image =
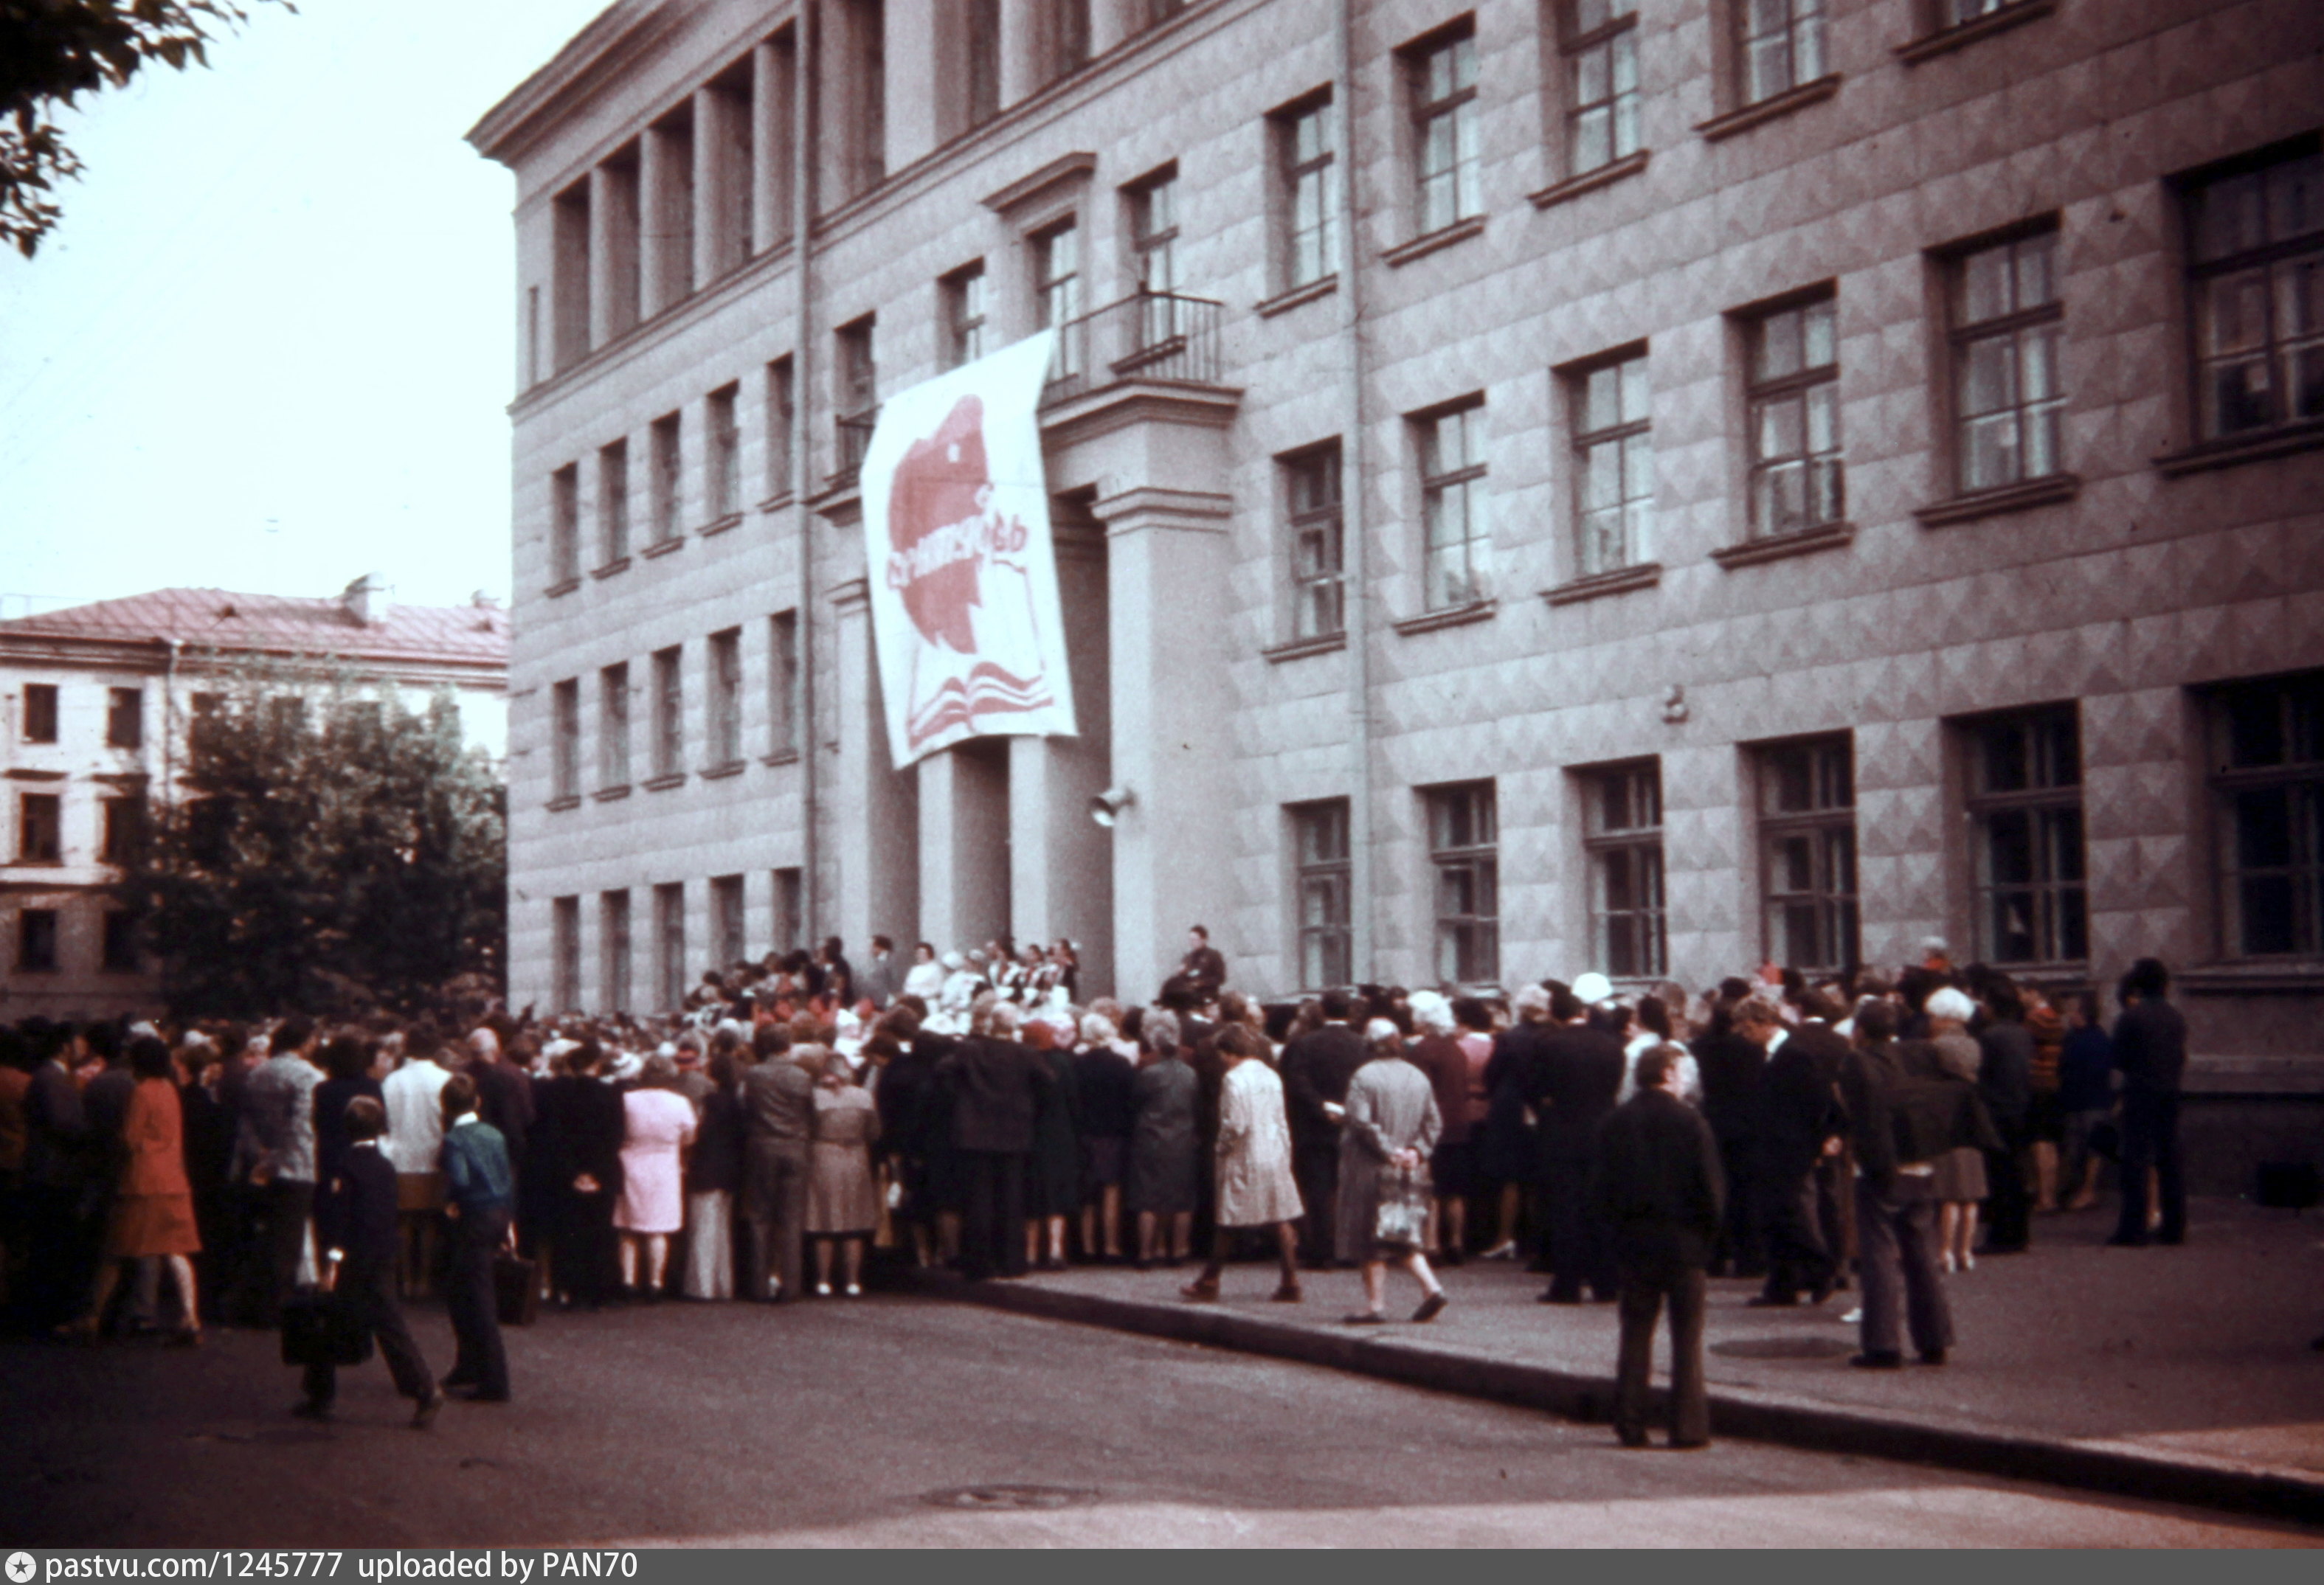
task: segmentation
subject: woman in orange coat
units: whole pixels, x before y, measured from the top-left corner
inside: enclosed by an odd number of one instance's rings
[[[201,1249],[182,1150],[182,1115],[169,1049],[157,1038],[143,1036],[132,1043],[128,1055],[137,1083],[126,1112],[123,1138],[124,1156],[91,1311],[74,1330],[93,1337],[116,1284],[123,1261],[157,1256],[167,1261],[184,1316],[174,1341],[189,1345],[199,1342],[200,1330],[194,1275],[189,1257]]]

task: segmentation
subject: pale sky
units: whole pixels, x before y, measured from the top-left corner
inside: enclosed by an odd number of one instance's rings
[[[210,69],[147,68],[128,88],[89,97],[64,121],[87,174],[60,189],[66,217],[32,261],[0,253],[0,616],[116,596],[176,585],[285,594],[333,594],[360,573],[382,573],[400,604],[454,604],[480,589],[505,601],[510,585],[508,402],[514,384],[513,178],[462,141],[482,113],[562,47],[608,0],[299,0],[299,12],[254,3],[249,25],[212,43]]]

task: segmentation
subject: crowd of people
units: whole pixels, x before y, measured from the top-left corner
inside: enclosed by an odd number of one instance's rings
[[[551,1305],[859,1296],[871,1262],[952,1266],[973,1280],[1085,1262],[1199,1267],[1177,1289],[1189,1303],[1214,1302],[1239,1253],[1273,1264],[1276,1302],[1300,1304],[1315,1272],[1357,1270],[1352,1326],[1386,1322],[1390,1269],[1411,1276],[1423,1323],[1449,1304],[1438,1269],[1470,1258],[1528,1260],[1552,1304],[1622,1301],[1622,1434],[1642,1440],[1648,1340],[1665,1307],[1677,1347],[1673,1440],[1702,1441],[1702,1312],[1707,1274],[1758,1279],[1755,1305],[1819,1304],[1858,1281],[1863,1367],[1942,1361],[1953,1340],[1940,1274],[2027,1246],[2035,1212],[2090,1203],[2104,1147],[2123,1163],[2119,1243],[2184,1239],[2175,1109],[2186,1045],[2162,964],[2144,960],[2126,980],[2111,1034],[2094,995],[2052,1004],[2039,990],[1978,966],[1956,971],[1933,941],[1918,964],[1819,982],[1771,966],[1691,996],[1675,984],[1618,991],[1596,972],[1491,998],[1370,985],[1265,1007],[1227,987],[1226,963],[1197,926],[1180,967],[1149,1006],[1079,1000],[1073,947],[917,949],[908,966],[881,936],[859,972],[841,944],[711,972],[669,1015],[538,1018],[491,1007],[417,1020],[25,1024],[0,1030],[0,1212],[9,1315],[21,1330],[75,1339],[152,1329],[195,1342],[205,1320],[270,1327],[297,1295],[327,1286],[374,1337],[424,1424],[450,1385],[489,1402],[511,1392],[493,1314],[494,1263],[518,1251]],[[442,1385],[429,1378],[398,1304],[443,1289],[461,1354]],[[310,1367],[301,1412],[327,1414],[334,1384]]]

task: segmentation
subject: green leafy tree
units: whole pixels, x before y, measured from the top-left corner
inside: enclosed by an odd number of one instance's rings
[[[244,23],[248,14],[235,0],[0,0],[0,240],[30,258],[61,217],[54,189],[60,180],[79,176],[83,168],[51,116],[59,108],[72,106],[81,93],[124,86],[151,60],[181,70],[189,63],[208,64],[206,49],[216,30]]]
[[[184,779],[189,796],[158,813],[143,851],[125,869],[120,890],[143,918],[172,1011],[188,1014],[418,1012],[463,991],[496,994],[503,981],[505,931],[505,797],[482,750],[465,748],[450,691],[440,691],[423,712],[407,709],[394,690],[343,677],[321,685],[272,668],[241,671],[190,725]]]

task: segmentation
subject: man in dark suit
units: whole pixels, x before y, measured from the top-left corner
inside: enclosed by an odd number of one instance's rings
[[[960,1268],[970,1280],[1025,1275],[1028,1268],[1023,1231],[1026,1169],[1035,1141],[1035,1121],[1041,1097],[1056,1083],[1054,1070],[1017,1040],[1020,1010],[1014,1003],[996,1000],[979,1014],[975,1032],[938,1062],[936,1076],[954,1094],[952,1119],[963,1198]]]
[[[1804,1290],[1813,1304],[1828,1299],[1838,1270],[1821,1224],[1815,1170],[1824,1156],[1837,1149],[1846,1124],[1835,1092],[1839,1068],[1849,1050],[1846,1041],[1821,1024],[1808,1024],[1788,1030],[1775,1002],[1754,998],[1737,1008],[1736,1029],[1768,1054],[1763,1081],[1758,1166],[1765,1192],[1761,1214],[1770,1267],[1763,1292],[1748,1302],[1755,1305],[1794,1306]]]
[[[37,1036],[46,1049],[28,1084],[23,1103],[26,1131],[23,1200],[29,1239],[26,1320],[37,1332],[61,1324],[75,1315],[88,1290],[93,1250],[87,1204],[92,1166],[85,1108],[69,1065],[77,1047],[70,1026],[55,1026]]]
[[[2179,1130],[2181,1092],[2188,1056],[2185,1018],[2166,1000],[2171,976],[2163,962],[2152,957],[2136,960],[2122,983],[2126,1005],[2113,1031],[2116,1067],[2123,1076],[2120,1169],[2121,1208],[2111,1246],[2133,1247],[2147,1243],[2147,1184],[2150,1169],[2158,1180],[2161,1221],[2153,1240],[2170,1246],[2184,1242],[2186,1211]]]
[[[344,1313],[374,1338],[400,1394],[415,1401],[414,1428],[430,1425],[445,1400],[404,1321],[396,1296],[395,1267],[399,1243],[399,1187],[395,1169],[377,1147],[386,1124],[385,1110],[378,1100],[360,1095],[349,1102],[345,1120],[349,1147],[330,1180],[317,1184],[316,1227],[318,1246],[324,1252],[326,1276]],[[328,1418],[336,1396],[336,1368],[326,1362],[305,1367],[304,1397],[294,1412],[309,1418]]]
[[[1325,991],[1321,1000],[1324,1023],[1288,1044],[1282,1057],[1282,1073],[1293,1149],[1295,1175],[1306,1214],[1301,1228],[1304,1263],[1311,1269],[1331,1269],[1335,1263],[1333,1245],[1342,1120],[1335,1110],[1344,1105],[1351,1080],[1368,1057],[1361,1037],[1348,1024],[1351,1000],[1346,991]]]
[[[1527,1100],[1540,1120],[1537,1137],[1552,1281],[1539,1301],[1562,1304],[1581,1304],[1585,1283],[1593,1301],[1612,1302],[1619,1294],[1609,1228],[1595,1212],[1588,1194],[1597,1127],[1614,1109],[1628,1066],[1619,1030],[1628,1024],[1625,1011],[1610,1001],[1589,1009],[1572,991],[1553,992],[1550,1030],[1536,1049],[1536,1064],[1528,1083]]]
[[[753,1301],[783,1301],[798,1297],[802,1281],[802,1253],[815,1082],[789,1055],[788,1036],[772,1025],[761,1027],[752,1037],[757,1063],[745,1072],[741,1084],[744,1120],[744,1172],[740,1216],[743,1235],[743,1295]]]
[[[1900,1368],[1906,1328],[1923,1363],[1941,1366],[1953,1341],[1953,1324],[1936,1265],[1935,1160],[1951,1147],[1977,1137],[1977,1100],[1966,1082],[1951,1078],[1925,1043],[1896,1044],[1897,1010],[1884,1001],[1861,1007],[1855,1017],[1855,1048],[1843,1063],[1840,1080],[1859,1176],[1856,1184],[1862,1301],[1860,1352],[1849,1363],[1869,1368]]]
[[[1710,1029],[1692,1045],[1703,1090],[1702,1113],[1712,1130],[1725,1174],[1725,1221],[1711,1269],[1717,1274],[1763,1278],[1766,1264],[1758,1207],[1757,1165],[1766,1053],[1758,1045],[1735,1032],[1733,1001],[1722,1000],[1714,1005]]]
[[[1987,985],[1983,998],[1989,1019],[1977,1036],[1981,1055],[1978,1086],[2003,1147],[1985,1154],[1989,1192],[1987,1236],[1980,1253],[1993,1255],[2024,1251],[2030,1244],[2032,1203],[2022,1164],[2023,1153],[2031,1142],[2033,1036],[2024,1023],[2024,1005],[2015,988],[2004,981]]]
[[[1199,923],[1190,926],[1188,938],[1189,949],[1183,958],[1177,977],[1185,981],[1198,1006],[1214,1000],[1223,986],[1228,972],[1222,954],[1211,945],[1206,927]]]
[[[1596,1131],[1589,1192],[1591,1209],[1609,1227],[1620,1277],[1620,1338],[1615,1409],[1617,1434],[1626,1447],[1644,1447],[1655,1332],[1664,1304],[1669,1306],[1671,1338],[1670,1446],[1702,1448],[1710,1442],[1704,1359],[1705,1271],[1722,1219],[1722,1175],[1711,1129],[1674,1092],[1680,1049],[1665,1045],[1640,1055],[1633,1098],[1602,1120]]]

